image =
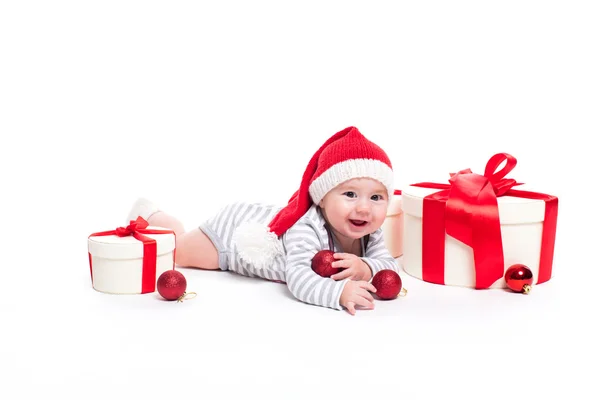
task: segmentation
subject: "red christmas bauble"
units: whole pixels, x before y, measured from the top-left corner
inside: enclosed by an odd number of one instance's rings
[[[159,277],[157,281],[157,289],[160,295],[167,300],[176,300],[184,295],[187,287],[187,283],[185,277],[181,272],[174,270],[169,270],[162,273]]]
[[[379,298],[384,300],[388,300],[396,298],[399,294],[402,288],[402,281],[398,273],[392,270],[386,270],[382,270],[376,273],[372,280],[372,284],[377,290],[375,294]]]
[[[505,273],[505,280],[508,287],[513,291],[527,294],[530,292],[533,282],[533,275],[530,269],[526,265],[522,264],[515,264],[509,267]]]
[[[322,250],[317,252],[313,258],[311,265],[313,270],[319,275],[323,277],[329,277],[341,271],[341,268],[336,268],[332,267],[332,263],[337,260],[332,256],[336,253],[330,250]]]

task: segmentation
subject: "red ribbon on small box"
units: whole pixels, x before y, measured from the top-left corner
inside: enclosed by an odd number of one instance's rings
[[[143,243],[142,289],[140,293],[150,293],[155,291],[156,287],[156,270],[157,248],[157,241],[143,234],[175,234],[170,230],[160,230],[146,229],[150,224],[140,216],[135,221],[131,220],[129,225],[125,227],[119,227],[114,230],[94,233],[88,237],[116,235],[120,237],[132,236]],[[90,267],[90,273],[92,273],[92,269],[91,254],[89,255]],[[175,249],[174,254],[175,257]]]
[[[450,175],[449,184],[427,182],[417,183],[410,186],[439,189],[443,189],[425,197],[423,202],[422,259],[422,280],[444,285],[445,233],[473,249],[477,289],[488,288],[504,275],[504,259],[498,208],[497,197],[506,196],[543,200],[545,204],[539,271],[537,284],[548,281],[551,277],[558,209],[558,198],[547,194],[511,189],[522,184],[504,177],[516,166],[517,159],[506,153],[498,153],[490,158],[486,166],[484,175],[475,174],[469,168]],[[506,164],[502,170],[494,172],[505,160]]]

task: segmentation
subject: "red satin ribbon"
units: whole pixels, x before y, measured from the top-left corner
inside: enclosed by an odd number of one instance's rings
[[[120,237],[131,236],[143,243],[143,256],[142,279],[142,286],[141,293],[150,293],[155,291],[156,285],[156,270],[157,248],[157,241],[143,234],[165,234],[170,233],[174,234],[174,232],[169,230],[158,230],[146,229],[149,225],[147,221],[139,216],[135,221],[131,220],[129,225],[125,227],[119,227],[114,230],[94,233],[88,237],[116,235]],[[89,256],[90,264],[90,273],[92,273],[91,253]]]
[[[544,200],[545,208],[538,279],[538,284],[549,280],[551,276],[558,207],[558,200],[555,196],[539,193],[515,190],[511,188],[520,184],[514,180],[504,178],[516,165],[516,159],[508,153],[500,153],[491,157],[486,166],[484,175],[477,175],[468,168],[450,176],[449,184],[427,182],[417,183],[410,186],[443,189],[425,197],[423,202],[422,261],[423,280],[444,285],[445,234],[455,238],[473,249],[477,289],[487,288],[504,275],[504,259],[497,201],[497,197],[508,196]],[[494,172],[505,160],[506,164],[502,170]]]

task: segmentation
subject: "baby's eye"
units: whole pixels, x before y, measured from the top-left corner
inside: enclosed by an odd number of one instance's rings
[[[348,191],[350,192],[345,192],[344,195],[350,198],[354,198],[356,197],[356,193],[354,192]]]
[[[376,201],[383,200],[383,196],[378,194],[379,195],[375,195],[371,196],[371,200]]]

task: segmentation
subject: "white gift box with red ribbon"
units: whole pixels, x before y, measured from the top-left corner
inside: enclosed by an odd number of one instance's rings
[[[404,214],[403,268],[408,274],[428,282],[439,284],[480,288],[505,288],[504,273],[512,264],[525,264],[532,272],[535,285],[551,280],[558,210],[558,198],[549,194],[512,189],[521,184],[505,177],[516,165],[516,159],[509,154],[500,153],[491,157],[482,176],[468,169],[452,174],[448,184],[424,182],[411,185],[402,190]],[[506,165],[499,172],[495,172],[504,161]]]
[[[90,270],[93,288],[100,292],[115,294],[141,294],[155,292],[157,279],[165,271],[174,269],[176,240],[174,232],[165,228],[149,226],[147,221],[142,218],[138,218],[126,227],[121,227],[114,230],[94,233],[88,237],[88,251]]]

